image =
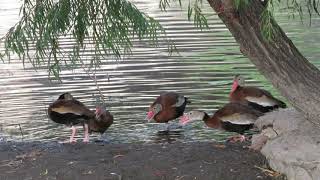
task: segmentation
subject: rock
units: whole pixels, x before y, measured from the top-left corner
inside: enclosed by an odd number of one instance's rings
[[[263,134],[256,134],[258,135],[253,135],[252,140],[251,138],[252,143],[250,147],[249,145],[249,149],[251,149],[257,151],[262,150],[260,149],[264,146],[268,139],[268,136],[267,136]]]
[[[262,147],[261,152],[266,157],[269,162],[270,167],[277,171],[285,174],[289,180],[320,180],[320,130],[310,122],[305,119],[302,114],[292,108],[288,109],[281,109],[278,111],[272,112],[265,115],[258,119],[256,125],[262,132],[261,134],[254,137],[252,145],[254,147],[260,144],[259,139],[261,137],[268,137],[267,143]]]
[[[301,124],[305,123],[305,119],[301,113],[292,108],[288,108],[286,109],[279,109],[279,110],[268,113],[257,120],[255,124],[260,130],[264,129],[265,127],[272,126],[275,132],[279,135],[285,132],[286,132],[298,129],[301,125]]]

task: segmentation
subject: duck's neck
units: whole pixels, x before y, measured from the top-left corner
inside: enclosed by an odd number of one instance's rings
[[[239,87],[240,87],[238,81],[234,81],[232,85],[231,91],[230,94],[231,96],[233,92],[234,93],[235,90]]]
[[[106,121],[108,118],[106,112],[104,112],[100,117],[100,121]]]
[[[210,117],[209,115],[205,113],[205,115],[203,119],[203,120],[208,127],[215,128],[217,129],[221,128],[221,123],[220,119],[219,119],[214,116]]]
[[[210,117],[206,112],[202,112],[204,113],[203,120],[205,122],[209,120],[210,118]]]

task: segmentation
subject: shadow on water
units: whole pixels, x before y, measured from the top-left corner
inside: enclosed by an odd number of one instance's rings
[[[101,91],[106,98],[107,108],[114,116],[114,123],[102,138],[107,142],[116,143],[138,142],[157,143],[180,141],[224,141],[230,133],[215,130],[208,128],[201,122],[167,133],[162,132],[153,126],[145,122],[144,118],[149,105],[163,91],[174,91],[184,94],[193,102],[185,110],[197,109],[206,111],[210,114],[227,102],[233,76],[239,73],[245,76],[248,80],[248,85],[258,86],[268,90],[277,96],[280,94],[259,74],[255,68],[239,51],[238,46],[225,26],[209,7],[204,9],[204,13],[208,15],[208,23],[212,29],[202,31],[194,27],[193,22],[187,21],[187,12],[173,6],[165,13],[158,10],[158,0],[154,1],[136,1],[136,6],[160,21],[167,31],[168,35],[176,44],[181,56],[168,56],[166,47],[150,48],[146,42],[135,42],[132,56],[126,57],[122,60],[116,61],[112,58],[104,60],[100,68],[95,73],[97,82]],[[23,131],[23,141],[37,140],[42,141],[54,141],[67,139],[71,132],[68,127],[56,124],[48,119],[46,112],[48,105],[56,99],[63,92],[70,92],[77,98],[91,109],[95,108],[96,98],[100,94],[94,82],[82,68],[77,68],[71,71],[64,67],[61,76],[63,83],[48,80],[48,74],[45,66],[36,72],[28,64],[24,70],[20,60],[12,60],[10,64],[1,64],[0,69],[0,97],[0,121],[1,127],[0,132],[6,139],[21,141]],[[288,35],[293,37],[302,48],[306,45],[310,60],[318,65],[319,54],[314,50],[320,40],[307,44],[301,40],[307,38],[309,43],[314,36],[304,34],[299,24],[287,25],[293,33]],[[4,34],[14,23],[19,12],[17,1],[5,0],[6,2],[0,10],[0,15],[10,16],[0,26],[0,35]],[[310,27],[307,33],[319,34],[318,30]],[[80,127],[76,138],[82,139],[83,131]],[[68,47],[69,39],[65,39],[60,45]],[[99,135],[92,135],[93,140],[99,140]],[[283,19],[280,14],[279,19]]]

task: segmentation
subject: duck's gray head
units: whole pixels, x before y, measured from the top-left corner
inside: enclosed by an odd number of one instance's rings
[[[148,122],[152,121],[155,115],[156,116],[162,109],[162,105],[157,103],[155,104],[150,107],[149,106],[149,110],[147,114],[146,120],[148,120]]]
[[[184,115],[180,117],[179,123],[182,125],[185,125],[194,121],[203,120],[206,114],[206,113],[202,111],[192,110],[194,111],[190,111],[186,113],[184,113]]]

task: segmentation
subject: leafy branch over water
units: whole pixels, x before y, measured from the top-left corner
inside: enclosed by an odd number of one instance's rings
[[[92,66],[99,66],[102,57],[113,56],[118,59],[127,54],[131,53],[132,42],[134,39],[143,40],[149,40],[150,44],[158,47],[160,40],[164,40],[168,45],[169,50],[175,49],[174,44],[165,36],[166,32],[158,21],[137,9],[135,5],[125,0],[42,0],[44,1],[25,0],[20,10],[22,17],[20,21],[3,37],[4,43],[4,52],[2,52],[1,57],[10,57],[11,54],[17,54],[23,63],[29,62],[36,68],[46,64],[49,70],[55,77],[59,77],[60,70],[61,65],[75,66],[81,63],[83,53],[88,53],[93,56],[89,63]],[[65,41],[69,41],[72,50],[67,51],[60,45]]]

